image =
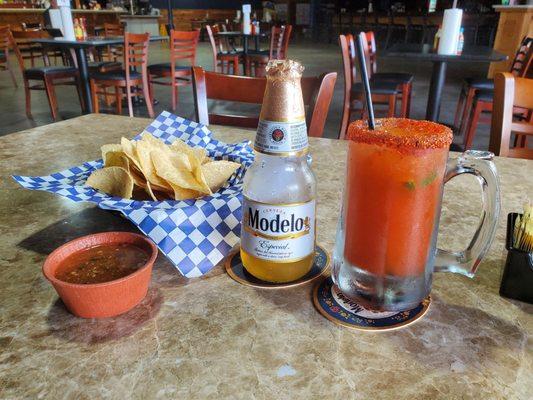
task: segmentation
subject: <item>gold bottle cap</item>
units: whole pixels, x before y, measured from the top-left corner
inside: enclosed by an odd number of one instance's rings
[[[266,73],[267,77],[271,77],[273,79],[287,80],[292,79],[301,79],[304,68],[299,62],[292,60],[270,60],[266,67]]]
[[[270,60],[266,68],[267,83],[261,112],[260,119],[269,121],[284,122],[297,122],[305,120],[305,110],[300,82],[304,68],[299,62],[292,60]]]

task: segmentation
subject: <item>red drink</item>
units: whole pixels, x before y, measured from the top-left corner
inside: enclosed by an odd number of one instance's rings
[[[375,309],[405,309],[416,303],[421,296],[426,296],[430,288],[431,270],[427,272],[427,265],[431,264],[434,256],[444,176],[452,133],[449,128],[432,122],[403,119],[383,119],[377,121],[376,130],[369,130],[365,121],[358,121],[350,125],[348,133],[349,147],[344,206],[343,246],[344,268],[337,268],[334,272],[334,277],[342,292],[353,297],[364,306]]]

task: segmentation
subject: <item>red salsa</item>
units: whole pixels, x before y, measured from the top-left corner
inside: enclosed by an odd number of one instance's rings
[[[145,265],[149,258],[148,253],[139,247],[131,244],[111,244],[97,246],[74,253],[65,259],[58,268],[55,277],[60,280],[68,283],[81,284],[93,284],[107,282],[124,277],[136,271],[144,265]]]

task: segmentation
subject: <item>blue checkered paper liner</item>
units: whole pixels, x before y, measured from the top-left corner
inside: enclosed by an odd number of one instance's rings
[[[95,169],[102,168],[103,164],[102,160],[91,161],[47,176],[30,177],[26,176],[12,176],[24,188],[50,192],[66,197],[77,202],[91,202],[103,209],[119,211],[137,226],[141,231],[155,242],[160,250],[185,277],[197,277],[207,273],[224,258],[239,240],[242,211],[242,179],[246,170],[253,162],[253,153],[248,141],[234,144],[227,144],[214,139],[206,126],[174,115],[168,112],[162,112],[143,132],[133,139],[138,140],[145,134],[151,134],[169,144],[180,138],[190,145],[204,147],[212,159],[223,159],[243,164],[223,188],[213,195],[194,200],[176,201],[139,201],[110,196],[85,185],[87,178]]]

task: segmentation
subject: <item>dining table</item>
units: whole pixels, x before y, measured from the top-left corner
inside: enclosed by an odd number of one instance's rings
[[[235,39],[240,38],[242,43],[242,59],[243,71],[246,71],[246,57],[250,52],[250,47],[249,42],[252,38],[254,42],[254,51],[257,52],[261,51],[260,46],[260,39],[263,38],[269,37],[269,32],[265,32],[255,33],[246,34],[241,31],[222,31],[217,33],[218,36],[227,40],[229,45],[233,51],[238,51],[235,45]],[[268,49],[266,52],[268,53]]]
[[[410,59],[416,61],[429,61],[433,63],[427,101],[425,119],[428,120],[438,122],[440,111],[442,93],[446,78],[447,65],[450,63],[485,63],[503,61],[507,59],[507,55],[497,51],[488,46],[472,46],[466,45],[461,54],[453,55],[443,55],[436,52],[430,44],[397,43],[378,53],[379,56],[386,58]]]
[[[253,33],[247,34],[241,31],[222,31],[217,33],[218,36],[229,40],[234,40],[237,38],[242,38],[243,49],[242,51],[245,56],[249,53],[249,40],[253,38],[254,42],[255,51],[260,51],[260,39],[270,36],[267,32]]]
[[[61,38],[36,38],[31,41],[43,45],[61,49],[67,51],[74,51],[82,85],[82,94],[84,101],[84,114],[89,114],[93,112],[93,108],[89,78],[89,70],[86,50],[89,48],[100,48],[110,46],[124,44],[124,36],[103,37],[101,36],[93,36],[80,40],[69,40]],[[150,41],[152,42],[168,40],[168,36],[150,36]]]
[[[25,190],[11,178],[11,174],[46,175],[100,157],[100,146],[136,136],[151,122],[147,119],[94,113],[0,137],[0,309],[0,399],[38,398],[49,399],[129,398],[148,399],[172,398],[205,399],[488,399],[527,400],[533,395],[533,306],[498,295],[505,255],[506,214],[521,211],[525,197],[533,193],[533,160],[494,157],[501,187],[501,211],[495,238],[475,277],[441,273],[434,275],[429,311],[414,324],[389,332],[360,331],[336,325],[317,312],[312,301],[313,282],[291,288],[268,290],[243,285],[229,278],[222,263],[202,277],[185,279],[162,254],[156,261],[148,294],[138,306],[123,315],[105,319],[82,319],[70,314],[40,270],[46,257],[54,249],[72,239],[96,232],[137,230],[126,219],[87,203],[79,203],[45,192]],[[317,242],[332,253],[345,176],[348,141],[323,138],[309,138],[312,168],[317,178]],[[466,246],[479,221],[479,187],[473,177],[459,176],[446,183],[438,239],[439,248],[457,250]],[[227,143],[253,139],[255,132],[233,127],[209,126],[215,137]]]

